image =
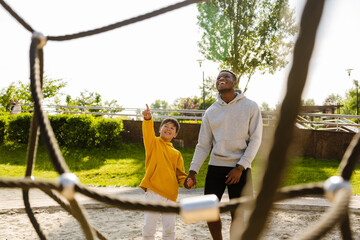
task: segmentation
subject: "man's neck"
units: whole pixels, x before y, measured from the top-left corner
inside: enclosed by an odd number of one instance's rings
[[[227,103],[231,102],[236,96],[236,93],[234,89],[233,91],[229,91],[220,93],[220,95],[221,99]]]

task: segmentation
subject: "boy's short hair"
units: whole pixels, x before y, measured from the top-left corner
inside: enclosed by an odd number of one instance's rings
[[[237,77],[235,73],[230,70],[226,69],[224,69],[220,71],[220,73],[223,72],[227,72],[231,74],[234,78],[235,81],[237,81]]]
[[[173,123],[175,125],[176,129],[176,133],[178,133],[180,129],[180,125],[178,121],[176,119],[172,118],[167,118],[163,120],[160,125],[160,128],[165,124],[169,122]]]

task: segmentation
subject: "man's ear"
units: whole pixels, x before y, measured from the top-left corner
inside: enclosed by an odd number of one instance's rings
[[[238,81],[234,80],[233,83],[234,83],[234,87],[236,87],[238,83]]]

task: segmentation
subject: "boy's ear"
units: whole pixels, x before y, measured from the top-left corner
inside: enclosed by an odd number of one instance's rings
[[[177,133],[175,133],[174,138],[179,134]]]

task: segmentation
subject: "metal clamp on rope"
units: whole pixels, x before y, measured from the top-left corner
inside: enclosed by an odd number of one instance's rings
[[[35,177],[31,175],[32,176],[25,176],[22,178],[26,180],[27,179],[28,179],[32,181],[36,180],[35,179]]]
[[[64,173],[60,175],[59,179],[59,183],[62,187],[62,189],[61,194],[69,200],[75,199],[74,198],[75,191],[74,189],[75,185],[79,183],[79,179],[78,178],[75,174],[71,173]]]
[[[342,189],[346,189],[352,192],[352,187],[349,181],[344,180],[341,176],[332,176],[325,181],[324,185],[325,195],[329,200],[331,202],[333,202],[335,198],[336,192],[337,191],[342,188]]]
[[[46,44],[47,43],[47,39],[42,33],[38,32],[33,32],[32,37],[33,39],[36,38],[40,40],[40,42],[37,47],[38,49],[42,49]]]
[[[208,195],[194,197],[186,198],[180,200],[180,214],[182,218],[185,223],[193,223],[201,221],[208,221],[210,222],[219,220],[220,216],[219,201],[216,195],[212,194]]]

